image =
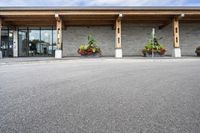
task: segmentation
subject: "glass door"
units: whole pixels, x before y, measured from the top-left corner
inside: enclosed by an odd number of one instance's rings
[[[37,27],[35,28],[29,28],[29,56],[42,56],[43,54],[43,50],[40,39],[41,38],[40,29],[41,28],[37,28]]]
[[[41,44],[40,42],[41,47],[41,51],[44,57],[45,56],[52,56],[53,54],[52,38],[52,30],[41,30]]]
[[[13,57],[13,31],[11,30],[9,30],[9,38],[8,42],[9,40],[8,45],[8,57]]]
[[[51,27],[19,27],[18,32],[18,50],[19,56],[24,57],[29,57],[27,56],[34,57],[52,56],[53,56],[56,48],[56,30]]]
[[[19,56],[28,56],[29,54],[28,53],[29,49],[28,42],[28,30],[26,29],[22,30],[19,30],[18,33],[18,46]]]
[[[13,31],[12,31],[8,29],[4,29],[6,30],[2,30],[1,35],[1,46],[0,49],[1,47],[3,57],[13,57]]]

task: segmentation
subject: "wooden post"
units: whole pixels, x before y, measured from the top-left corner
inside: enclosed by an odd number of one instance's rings
[[[121,49],[121,19],[117,19],[116,22],[115,35],[115,48],[117,49]]]
[[[57,20],[56,25],[56,48],[60,50],[62,46],[62,20]]]
[[[62,24],[62,20],[59,15],[60,14],[55,14],[56,22],[56,45],[55,58],[62,58],[62,27],[63,29]]]
[[[172,24],[173,26],[173,41],[174,53],[173,51],[172,56],[178,58],[176,57],[181,57],[180,41],[179,36],[179,21],[180,17],[175,17],[173,20]],[[181,16],[182,18],[182,15]]]
[[[56,48],[59,50],[61,50],[62,46],[62,19],[59,17],[60,16],[56,14],[55,17],[56,15]]]
[[[178,18],[174,18],[173,21],[172,25],[173,23],[173,44],[174,48],[179,48],[180,46],[179,39],[180,41],[179,36],[179,22]]]
[[[122,51],[121,36],[121,30],[122,32],[121,28],[122,28],[121,24],[121,20],[123,15],[121,14],[120,13],[116,20],[115,25],[115,57],[118,58],[122,58]]]

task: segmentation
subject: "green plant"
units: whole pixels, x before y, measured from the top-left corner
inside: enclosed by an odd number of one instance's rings
[[[96,45],[96,40],[90,35],[88,35],[88,44],[82,44],[79,46],[78,53],[82,55],[90,55],[98,53],[100,54],[101,52],[100,48]]]
[[[92,45],[96,45],[96,40],[91,36],[93,35],[88,35],[88,44],[92,46]]]
[[[144,50],[143,48],[142,52],[144,55],[145,57],[147,54],[152,55],[152,52],[154,54],[158,54],[162,56],[163,55],[165,54],[166,50],[164,46],[158,42],[158,39],[156,37],[154,32],[152,32],[151,36],[148,41],[144,47]],[[159,41],[161,39],[160,37]]]

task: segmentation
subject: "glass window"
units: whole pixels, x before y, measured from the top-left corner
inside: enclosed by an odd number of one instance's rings
[[[28,56],[28,48],[29,50],[28,44],[28,40],[27,35],[28,31],[26,30],[19,30],[18,33],[18,48],[19,56]]]
[[[17,29],[22,30],[27,30],[27,27],[20,27]]]
[[[1,30],[1,48],[0,46],[3,56],[3,57],[7,57],[8,55],[8,51],[7,51],[9,47],[9,35],[8,30]]]
[[[53,30],[53,51],[55,54],[56,46],[56,30]]]
[[[52,27],[19,27],[18,34],[19,55],[20,56],[53,56],[55,52],[56,46],[56,30]]]
[[[27,27],[31,30],[40,30],[40,27]]]
[[[29,56],[33,56],[42,55],[43,53],[42,52],[42,48],[40,42],[40,30],[30,29],[29,32],[29,52],[28,50]]]
[[[2,29],[3,30],[8,30],[8,27],[7,26],[3,26]]]
[[[3,57],[12,57],[13,55],[13,30],[9,30],[8,28],[6,29],[7,28],[1,30],[1,37],[0,50],[2,51]]]
[[[41,30],[41,41],[40,45],[42,48],[41,49],[43,54],[46,55],[52,55],[53,54],[52,50],[53,52],[52,45],[52,30]]]
[[[53,45],[56,46],[56,30],[53,30]],[[56,50],[56,47],[55,48]]]

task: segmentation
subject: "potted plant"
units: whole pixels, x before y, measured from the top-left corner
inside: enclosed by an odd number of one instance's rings
[[[196,48],[195,53],[198,55],[196,56],[200,56],[200,46]]]
[[[101,55],[101,51],[99,47],[97,46],[96,41],[91,35],[88,35],[88,44],[81,44],[79,47],[78,51],[77,51],[80,55],[85,57],[92,56],[100,56]]]
[[[155,35],[155,29],[153,29],[151,37],[147,43],[144,47],[144,50],[143,48],[142,52],[145,58],[146,57],[153,57],[151,56],[159,57],[164,55],[166,51],[166,48],[158,42],[158,40]]]

